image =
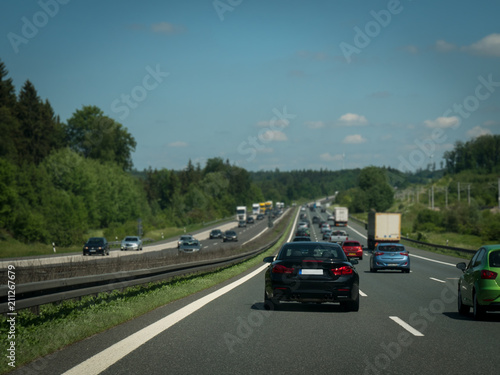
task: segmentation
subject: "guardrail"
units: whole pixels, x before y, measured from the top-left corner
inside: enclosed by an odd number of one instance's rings
[[[401,236],[401,239],[406,241],[431,247],[461,252],[469,254],[475,254],[477,250],[466,249],[457,247],[453,247],[444,245],[434,244],[416,240],[406,237]],[[352,216],[349,216],[350,219],[359,223],[359,224],[366,225],[367,223],[363,221]]]
[[[211,260],[165,266],[152,269],[147,269],[128,271],[122,271],[114,273],[60,279],[15,285],[15,310],[36,307],[46,304],[85,296],[163,280],[178,276],[205,271],[211,271],[221,267],[226,267],[249,259],[269,249],[276,244],[281,236],[259,249],[228,257]],[[6,313],[10,310],[7,298],[9,288],[5,285],[0,287],[0,314]]]

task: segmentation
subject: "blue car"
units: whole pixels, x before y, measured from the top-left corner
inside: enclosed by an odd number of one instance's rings
[[[379,270],[400,270],[406,273],[410,273],[410,260],[408,252],[402,244],[394,243],[379,243],[371,255],[370,260],[370,271],[375,272]]]

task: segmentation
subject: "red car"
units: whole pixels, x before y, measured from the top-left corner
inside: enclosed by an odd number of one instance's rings
[[[354,257],[358,258],[362,261],[363,255],[363,249],[361,244],[357,241],[348,240],[343,243],[342,248],[348,258],[354,258]]]

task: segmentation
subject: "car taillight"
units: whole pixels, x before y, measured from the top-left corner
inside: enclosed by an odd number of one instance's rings
[[[287,267],[280,264],[276,264],[278,265],[273,266],[272,271],[273,273],[286,274],[292,274],[293,272],[293,268]]]
[[[495,272],[487,270],[482,270],[481,273],[481,279],[496,279],[498,274]]]
[[[405,252],[401,252],[400,255],[404,256],[408,256],[408,253]]]
[[[380,256],[385,254],[382,252],[375,252],[374,256],[375,255],[376,256]]]
[[[342,266],[342,267],[331,269],[332,273],[336,276],[344,275],[348,275],[353,274],[353,270],[352,267],[348,266]]]

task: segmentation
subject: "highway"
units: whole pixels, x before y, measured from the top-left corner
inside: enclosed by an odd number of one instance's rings
[[[43,256],[20,258],[5,260],[0,261],[0,269],[6,269],[9,264],[18,267],[39,266],[66,263],[84,262],[114,258],[124,257],[132,255],[144,254],[161,251],[173,256],[178,255],[177,245],[177,241],[179,237],[175,237],[157,242],[149,245],[143,245],[143,252],[133,251],[121,251],[118,249],[112,249],[109,256],[96,255],[88,256],[83,256],[82,253],[64,254],[57,254],[49,256]],[[238,228],[238,223],[233,221],[192,232],[188,232],[185,234],[191,234],[202,243],[202,247],[201,251],[215,251],[222,248],[231,246],[240,245],[255,238],[265,231],[268,225],[267,218],[264,220],[255,221],[255,224],[248,224],[246,227]],[[209,239],[209,235],[212,229],[231,230],[235,230],[238,236],[238,242],[229,242],[223,243],[222,239]],[[279,217],[275,220],[281,219]]]
[[[464,318],[457,313],[456,301],[457,281],[461,273],[454,265],[461,260],[448,256],[438,255],[409,247],[412,271],[408,274],[395,271],[370,273],[368,263],[370,253],[366,250],[364,257],[356,267],[360,275],[361,303],[359,312],[343,312],[337,304],[309,304],[285,303],[277,311],[266,311],[263,307],[263,289],[265,264],[221,285],[172,303],[131,321],[77,343],[12,373],[17,374],[28,373],[35,365],[37,374],[198,374],[255,374],[260,373],[295,374],[418,374],[497,373],[498,344],[500,340],[500,313],[489,314],[485,321],[474,321],[471,315]],[[366,245],[366,231],[360,225],[350,222],[347,230],[351,237]],[[319,235],[319,227],[311,224],[311,236]],[[313,214],[326,218],[326,214],[317,212]]]

